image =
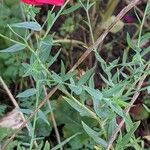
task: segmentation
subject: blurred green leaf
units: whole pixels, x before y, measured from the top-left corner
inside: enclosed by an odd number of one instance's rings
[[[34,88],[30,88],[32,89],[28,89],[23,92],[18,94],[16,97],[19,98],[23,98],[32,96],[36,94],[37,90]]]
[[[24,45],[18,44],[16,44],[8,48],[1,50],[0,51],[1,52],[13,53],[16,52],[20,51],[26,48],[26,46]]]
[[[91,138],[93,138],[94,141],[98,144],[105,148],[106,148],[108,144],[107,143],[105,140],[99,137],[99,133],[96,132],[88,126],[83,122],[82,123],[84,129]]]
[[[42,29],[40,24],[38,22],[34,22],[30,21],[31,22],[23,22],[19,23],[11,24],[11,27],[21,28],[34,30],[35,31],[41,31],[41,29]]]

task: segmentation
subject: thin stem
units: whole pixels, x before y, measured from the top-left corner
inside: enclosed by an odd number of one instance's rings
[[[30,145],[30,150],[32,150],[34,142],[35,130],[37,118],[37,112],[34,117],[34,120],[32,129],[32,133]],[[38,106],[39,100],[39,84],[37,81],[37,86],[36,90],[37,88],[36,99],[36,103],[35,108],[39,107]]]
[[[87,48],[87,45],[81,41],[69,39],[58,39],[60,40],[55,40],[53,41],[54,45],[56,43],[68,43],[75,44],[79,44],[86,48]]]
[[[48,14],[47,17],[42,26],[42,30],[43,29],[49,18],[48,19]],[[50,13],[52,14],[53,11],[55,7],[55,5],[54,5],[51,10]]]
[[[14,40],[8,37],[3,35],[4,34],[0,34],[0,38],[1,37],[5,39],[14,43],[19,44],[24,46],[26,45],[22,43]]]
[[[150,2],[149,4],[150,1],[149,1],[148,0],[145,10],[141,24],[139,33],[137,46],[140,47],[140,45],[142,33],[143,28],[146,17],[147,11],[150,4]]]
[[[56,136],[58,144],[61,145],[61,141],[59,132],[57,126],[57,125],[54,114],[52,108],[50,101],[48,100],[47,102],[48,106],[51,111],[50,111],[53,124]],[[47,96],[47,92],[45,86],[43,86],[44,91],[45,95],[46,96]],[[60,149],[61,150],[63,150],[62,146]]]
[[[61,8],[59,12],[58,12],[50,26],[48,28],[44,36],[43,35],[43,39],[46,38],[46,37],[50,31],[55,22],[61,14],[65,7],[68,3],[70,0],[67,0],[63,6]]]
[[[18,37],[24,41],[24,38],[22,37],[12,29],[10,25],[7,25],[12,33],[13,33]]]
[[[86,10],[87,17],[90,31],[92,42],[92,44],[95,42],[93,32],[90,18],[88,10]]]

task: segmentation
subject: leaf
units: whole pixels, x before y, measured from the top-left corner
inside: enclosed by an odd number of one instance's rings
[[[148,1],[147,5],[147,9],[146,14],[149,14],[150,12],[150,1]]]
[[[50,61],[48,64],[48,68],[49,67],[55,62],[59,55],[61,51],[60,49],[56,54]]]
[[[26,48],[26,46],[20,44],[16,44],[12,46],[11,46],[8,48],[1,50],[0,51],[1,52],[5,52],[12,53],[20,51]]]
[[[121,92],[121,95],[124,88],[125,88],[125,84],[128,84],[126,83],[121,83],[123,84],[118,84],[117,86],[117,84],[113,86],[113,87],[109,89],[104,91],[103,93],[104,97],[111,97],[118,96],[119,94],[119,97]]]
[[[29,115],[33,113],[34,112],[30,109],[20,109],[18,110],[25,114],[28,114]]]
[[[24,22],[12,24],[11,27],[21,28],[34,30],[35,31],[41,31],[42,30],[41,26],[38,22],[34,22],[30,21],[32,22]]]
[[[108,131],[107,129],[108,135],[108,139],[110,139],[114,133],[114,132],[118,126],[116,120],[116,118],[114,118],[110,120],[108,126]]]
[[[149,114],[150,112],[150,108],[149,108],[145,105],[143,104],[144,107]]]
[[[94,88],[95,84],[94,86],[94,75],[92,75],[89,80],[89,86],[90,88]]]
[[[48,141],[46,141],[44,148],[44,150],[50,150],[50,145]]]
[[[81,77],[77,84],[78,85],[82,85],[87,82],[93,73],[95,68],[94,66],[93,68],[92,68],[89,70],[82,76]]]
[[[128,46],[136,52],[140,52],[142,50],[134,44],[133,45],[132,40],[129,33],[127,33],[127,40]]]
[[[129,33],[127,33],[127,39],[126,39],[129,47],[133,49],[134,51],[135,47],[132,43],[132,41]]]
[[[108,144],[107,143],[105,140],[99,137],[99,133],[96,132],[88,126],[83,122],[82,123],[84,129],[91,138],[93,138],[94,141],[98,144],[105,148],[106,148]]]
[[[69,8],[64,10],[61,14],[62,15],[66,15],[71,13],[75,11],[81,7],[81,4],[77,4],[75,5],[74,5]]]
[[[50,11],[48,11],[47,20],[47,22],[48,26],[47,24],[48,28],[50,26],[52,26],[54,18],[55,18],[55,12],[53,13]]]
[[[80,95],[82,91],[82,87],[80,86],[78,86],[70,84],[69,87],[73,93],[74,92],[76,95]]]
[[[148,94],[150,94],[150,86],[148,86],[147,89]]]
[[[62,60],[61,61],[61,77],[63,78],[65,75],[66,71],[65,66]]]
[[[62,78],[53,71],[51,72],[53,73],[51,77],[53,78],[56,83],[60,84],[64,83],[63,82]]]
[[[150,32],[145,34],[140,38],[140,45],[142,45],[149,41],[150,37]]]
[[[86,107],[81,103],[73,97],[69,98],[65,97],[63,97],[73,108],[79,112],[81,116],[85,116],[97,119],[97,118],[96,114]]]
[[[137,129],[140,124],[140,121],[139,121],[135,123],[131,129],[122,139],[118,144],[117,142],[117,150],[119,150],[119,147],[124,147],[128,144],[132,137],[134,133]]]
[[[40,49],[39,56],[40,60],[44,63],[48,60],[51,50],[53,44],[52,43],[52,37],[48,35],[47,37],[40,42],[39,51]]]
[[[77,74],[77,71],[72,71],[74,72],[69,72],[66,74],[65,75],[63,78],[63,81],[66,81],[73,77],[73,76]]]
[[[78,135],[82,133],[77,133],[68,138],[64,141],[59,144],[50,150],[55,150],[60,149],[63,145],[67,144],[67,143]]]
[[[111,108],[114,112],[120,116],[123,116],[121,117],[125,118],[125,115],[123,109],[117,104],[113,101],[112,101],[109,99],[105,99],[106,104],[110,107],[111,107]]]
[[[28,89],[23,92],[18,94],[16,97],[19,98],[24,98],[32,96],[36,94],[37,90],[34,88],[30,88],[32,89]]]
[[[73,93],[74,92],[76,95],[80,95],[82,91],[82,86],[75,85],[75,83],[73,79],[74,78],[70,78],[70,83],[69,87]]]
[[[46,123],[49,125],[50,125],[50,124],[45,114],[45,113],[40,110],[38,112],[39,118],[40,118]]]
[[[91,96],[100,100],[103,98],[103,94],[98,90],[85,86],[82,87],[91,95]]]
[[[108,81],[101,73],[100,76],[102,79],[106,84],[106,85],[113,86],[113,85],[112,81]]]

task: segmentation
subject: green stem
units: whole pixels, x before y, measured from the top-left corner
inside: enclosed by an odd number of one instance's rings
[[[37,112],[34,117],[34,120],[32,130],[31,140],[30,145],[30,150],[32,150],[34,142],[35,132],[36,123],[37,119]],[[38,106],[39,100],[39,84],[37,81],[37,86],[36,90],[37,88],[36,99],[36,103],[35,108],[39,107]]]
[[[22,43],[14,40],[8,37],[1,34],[0,33],[0,37],[4,38],[5,39],[14,43],[19,44],[24,46],[26,45]]]
[[[140,45],[142,33],[143,28],[146,17],[147,13],[150,3],[150,1],[148,1],[146,7],[146,9],[145,9],[142,21],[140,28],[138,39],[138,41],[137,46],[140,47]]]
[[[92,27],[89,14],[88,10],[86,10],[87,17],[90,31],[92,42],[92,44],[95,42],[93,33],[92,28]]]
[[[61,8],[59,12],[58,12],[50,26],[48,28],[44,36],[43,35],[43,39],[46,38],[46,37],[50,31],[55,22],[61,14],[63,10],[70,0],[67,0],[63,6]]]

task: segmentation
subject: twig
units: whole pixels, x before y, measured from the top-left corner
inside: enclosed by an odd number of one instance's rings
[[[144,74],[141,78],[141,79],[138,84],[137,87],[137,92],[134,94],[130,103],[130,106],[126,109],[125,113],[128,114],[131,108],[137,99],[140,94],[140,92],[138,92],[141,88],[143,84],[145,79],[146,79],[147,75],[148,74]],[[122,120],[115,131],[114,132],[111,138],[110,139],[109,144],[108,142],[108,146],[106,150],[110,150],[113,144],[113,143],[117,137],[118,134],[125,122],[125,119],[122,119]],[[150,69],[150,65],[148,65],[146,69],[147,70],[149,70]]]
[[[20,108],[17,102],[13,96],[5,82],[0,75],[0,81],[8,95],[10,99],[15,107],[16,108],[19,110],[21,109]],[[22,112],[20,110],[19,112],[19,113],[23,121],[23,124],[26,120]],[[30,129],[27,123],[25,125],[28,131],[30,132]],[[37,148],[37,145],[36,140],[34,143]]]
[[[47,102],[50,110],[52,111],[50,111],[53,124],[56,136],[58,144],[61,145],[61,142],[59,132],[57,126],[57,125],[54,114],[52,108],[50,101],[48,100]],[[47,96],[47,92],[45,86],[43,86],[44,91],[45,95],[46,96]],[[63,150],[62,146],[60,149],[61,150]]]
[[[8,87],[0,75],[0,81],[8,95],[14,106],[18,109],[20,109],[20,108],[17,102],[10,91]],[[20,114],[24,122],[26,120],[22,112],[19,111]],[[29,132],[29,130],[30,130],[27,124],[26,125],[26,126]]]
[[[110,31],[123,16],[136,5],[139,1],[140,0],[132,0],[129,5],[128,5],[117,15],[115,20],[114,21],[102,34],[93,45],[89,47],[86,51],[79,59],[72,68],[69,72],[71,72],[75,70],[86,58],[89,54],[101,44],[107,35]],[[59,89],[59,85],[58,85],[53,88],[52,89],[50,92],[43,100],[39,105],[37,109],[35,109],[35,110],[26,120],[22,125],[10,138],[11,139],[8,139],[2,149],[2,150],[6,150],[5,149],[7,146],[19,132],[30,119],[38,112],[40,108],[42,108],[49,98]]]

